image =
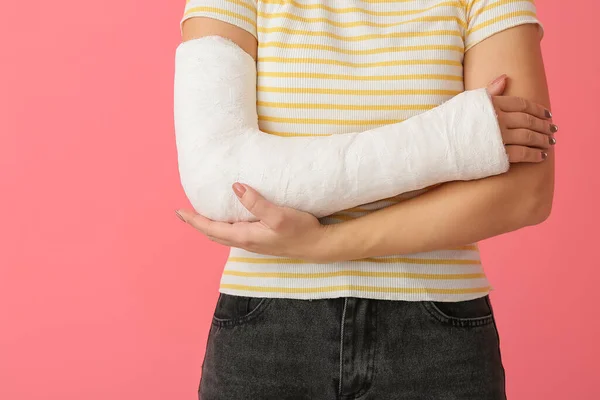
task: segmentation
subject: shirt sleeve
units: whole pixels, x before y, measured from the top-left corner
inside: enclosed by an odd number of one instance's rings
[[[257,11],[256,0],[186,0],[184,11],[180,24],[180,30],[182,34],[182,24],[186,19],[197,16],[208,17],[232,24],[247,31],[257,38],[256,20]]]
[[[466,5],[467,29],[465,35],[465,51],[469,50],[472,46],[493,35],[509,28],[524,24],[530,23],[537,24],[540,34],[540,41],[544,33],[544,29],[541,23],[538,19],[534,0],[466,0]]]

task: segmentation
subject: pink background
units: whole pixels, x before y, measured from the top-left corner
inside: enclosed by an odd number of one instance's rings
[[[35,0],[27,2],[6,2],[2,9],[0,81],[0,316],[0,399],[94,400],[98,399],[195,400],[201,363],[227,249],[209,241],[176,218],[174,209],[189,206],[178,179],[172,116],[174,50],[180,39],[178,25],[185,1],[170,3],[108,0],[97,2]],[[543,45],[558,132],[556,197],[552,216],[544,224],[481,242],[486,270],[496,290],[492,293],[500,334],[510,399],[600,399],[598,360],[600,356],[597,294],[600,263],[597,256],[600,219],[598,165],[600,62],[597,55],[599,2],[592,0],[578,0],[566,6],[563,0],[537,0],[539,14],[547,30]]]

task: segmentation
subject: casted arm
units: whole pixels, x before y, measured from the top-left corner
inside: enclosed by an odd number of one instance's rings
[[[210,219],[228,222],[256,220],[254,216],[242,206],[230,187],[236,181],[248,184],[273,203],[298,209],[320,217],[345,209],[443,182],[476,179],[507,172],[509,164],[493,104],[486,89],[475,89],[460,94],[440,106],[402,122],[379,127],[368,131],[316,137],[281,137],[260,132],[256,108],[256,65],[252,56],[255,52],[246,36],[251,35],[232,26],[222,27],[194,36],[184,34],[184,41],[176,48],[174,94],[174,113],[180,177],[185,192],[195,210]]]

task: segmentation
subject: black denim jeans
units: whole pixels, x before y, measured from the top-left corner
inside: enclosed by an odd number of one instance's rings
[[[236,296],[220,292],[209,333],[198,394],[200,400],[260,400],[264,399],[357,400],[428,400],[494,400],[505,399],[505,375],[500,353],[498,333],[489,296],[460,302],[396,301],[349,297],[310,300]]]

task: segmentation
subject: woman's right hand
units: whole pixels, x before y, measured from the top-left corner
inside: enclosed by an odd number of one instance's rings
[[[545,107],[520,97],[502,95],[506,86],[506,75],[502,75],[488,85],[487,89],[491,96],[498,119],[503,141],[510,163],[531,162],[542,162],[547,156],[546,150],[557,142],[553,136],[559,129],[551,120],[552,115]]]

